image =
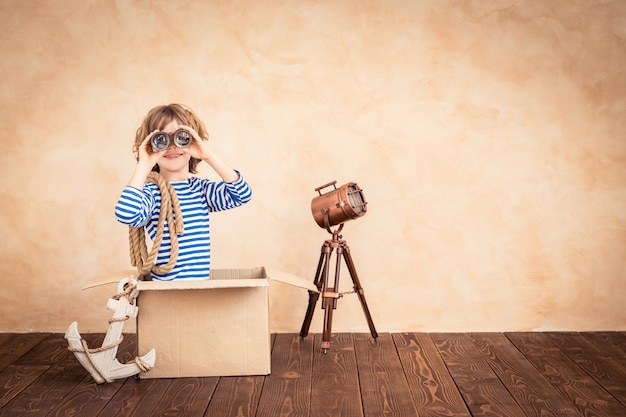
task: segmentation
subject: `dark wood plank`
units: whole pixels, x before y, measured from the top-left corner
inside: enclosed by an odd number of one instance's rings
[[[581,415],[591,415],[601,417],[611,417],[626,415],[626,407],[622,406],[619,402],[598,384],[555,345],[546,334],[538,333],[506,333],[506,335],[529,361],[571,405],[575,407]]]
[[[16,337],[18,337],[22,334],[16,333],[0,333],[0,353],[3,349],[3,345],[7,342],[10,341]]]
[[[302,338],[297,334],[277,334],[275,340],[272,351],[272,372],[266,378],[259,402],[256,417],[308,417],[311,403],[310,397],[313,354],[313,338]]]
[[[550,416],[578,417],[578,412],[560,396],[558,392],[519,351],[503,333],[471,333],[469,336],[508,390],[529,417]]]
[[[618,400],[621,404],[626,406],[626,364],[620,362],[592,343],[585,337],[579,333],[571,332],[563,332],[559,333],[549,334],[552,341],[576,363],[582,368]]]
[[[166,391],[172,379],[138,379],[138,376],[126,379],[120,388],[104,406],[97,417],[113,417],[122,416],[145,417],[150,416]],[[137,353],[136,334],[127,334],[123,343],[120,347],[117,357],[119,362],[124,363],[132,361]]]
[[[80,416],[96,416],[125,382],[125,380],[116,380],[111,383],[103,384],[96,384],[91,377],[84,377],[72,390],[70,394],[64,398],[50,411],[49,416],[65,416],[69,415]]]
[[[78,373],[73,369],[65,369],[63,365],[51,367],[38,378],[16,397],[0,410],[0,416],[12,416],[25,414],[40,415],[46,415],[52,409],[58,406],[65,396],[70,395],[80,382],[86,378],[83,372]]]
[[[1,372],[0,373],[0,408],[5,406],[10,401],[16,397],[34,381],[46,371],[51,366],[45,365],[35,365],[31,366],[27,365],[20,366],[16,365],[10,365]]]
[[[473,416],[512,416],[521,417],[526,415],[505,387],[467,335],[463,334],[451,334],[431,333],[431,337],[437,348]]]
[[[101,384],[96,384],[90,374],[85,370],[72,353],[73,365],[70,365],[84,376],[82,380],[72,389],[71,393],[67,395],[50,411],[49,416],[56,416],[75,415],[96,416],[102,410],[125,383],[126,379],[115,380],[111,383]],[[125,339],[121,345],[120,345],[116,356],[120,362],[126,362],[126,359],[130,359],[136,349],[136,344]],[[93,343],[89,343],[90,347],[94,348],[101,345],[104,337],[102,334],[102,338]]]
[[[186,416],[193,417],[203,416],[207,408],[216,386],[217,381],[217,377],[196,377],[194,378],[182,378],[172,379],[166,390],[150,415],[156,417],[175,416],[182,417]]]
[[[5,406],[47,370],[54,362],[50,357],[49,343],[54,340],[60,340],[57,336],[55,337],[48,333],[35,333],[31,334],[1,334],[0,343],[0,407]],[[40,344],[45,348],[32,351]],[[42,342],[50,338],[46,344]]]
[[[122,416],[147,417],[153,414],[156,407],[167,390],[171,381],[170,379],[144,379],[128,378],[111,399],[102,409],[97,417],[117,417]]]
[[[418,415],[394,344],[391,335],[387,333],[380,334],[376,340],[369,334],[362,333],[353,335],[358,366],[358,371],[363,407],[364,417],[377,416],[409,416]]]
[[[230,417],[254,417],[265,377],[263,376],[243,376],[239,377],[221,377],[214,394],[208,407],[205,414],[200,414],[209,417],[217,416]]]
[[[51,335],[50,333],[27,333],[23,334],[0,334],[0,371],[7,367]]]
[[[63,334],[53,334],[43,340],[14,362],[16,365],[47,365],[51,366],[66,361],[71,358],[74,363],[78,364],[73,354],[68,349],[68,343]],[[88,334],[83,336],[90,345],[97,345],[103,338],[103,334]]]
[[[0,416],[28,415],[44,415],[53,408],[77,386],[79,382],[86,378],[87,373],[78,362],[72,353],[67,350],[68,344],[62,334],[55,334],[45,339],[12,364],[17,367],[23,367],[44,366],[49,368],[13,398],[5,406],[0,409]],[[86,335],[85,339],[92,344],[102,340],[102,335]]]
[[[608,356],[620,361],[622,363],[626,363],[626,333],[620,332],[585,332],[580,334],[591,343],[608,354]]]
[[[125,415],[136,417],[159,416],[244,416],[265,417],[406,415],[411,416],[512,416],[519,417],[539,415],[616,417],[626,414],[626,332],[586,332],[532,333],[427,334],[423,333],[381,334],[376,342],[367,334],[333,334],[330,348],[325,355],[320,347],[321,333],[305,340],[295,334],[273,335],[272,375],[266,376],[210,378],[142,379],[129,378],[98,386],[67,348],[68,344],[61,334],[51,335],[35,343],[41,335],[0,334],[0,352],[4,353],[5,366],[0,372],[0,416],[81,415],[107,417]],[[133,335],[126,335],[128,340],[120,347],[117,357],[123,363],[133,359],[136,347]],[[99,346],[104,335],[87,335],[89,346]]]
[[[426,417],[454,416],[459,417],[471,417],[469,412],[446,366],[429,335],[422,333],[400,333],[393,335],[393,339],[419,416]]]
[[[352,334],[336,333],[331,336],[331,346],[326,354],[320,349],[322,334],[315,334],[314,341],[312,382],[311,395],[311,417],[343,417],[347,416],[354,417],[363,417],[362,406],[357,373],[357,366]]]

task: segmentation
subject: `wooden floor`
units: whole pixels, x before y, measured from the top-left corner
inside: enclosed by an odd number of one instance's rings
[[[297,416],[513,416],[602,416],[613,417],[626,416],[626,332],[591,332],[587,333],[382,333],[376,341],[368,334],[334,334],[330,350],[325,355],[319,348],[320,334],[311,335],[304,339],[295,334],[273,334],[272,375],[266,376],[189,378],[175,379],[127,379],[101,385],[96,384],[67,349],[67,343],[61,334],[0,334],[0,416],[234,416],[278,417]],[[133,335],[128,335],[117,356],[121,363],[130,360],[134,346]],[[101,343],[102,335],[86,335],[91,346]]]

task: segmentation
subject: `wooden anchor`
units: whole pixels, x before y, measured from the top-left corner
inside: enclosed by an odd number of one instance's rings
[[[130,317],[136,317],[138,313],[138,307],[134,304],[138,294],[136,287],[137,279],[125,278],[118,283],[118,294],[107,302],[107,309],[114,311],[113,317],[109,321],[109,327],[101,347],[94,349],[90,349],[85,340],[79,335],[77,322],[73,322],[69,327],[65,335],[69,345],[69,350],[73,352],[80,363],[91,375],[98,384],[111,382],[115,379],[126,378],[142,372],[147,372],[154,366],[156,359],[156,351],[152,349],[142,357],[135,357],[134,361],[122,365],[116,358],[117,349],[123,339],[122,330],[125,322]]]

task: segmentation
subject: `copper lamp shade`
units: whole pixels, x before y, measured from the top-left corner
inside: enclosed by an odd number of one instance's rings
[[[367,209],[367,203],[361,188],[356,183],[352,182],[345,184],[338,188],[335,186],[336,180],[315,189],[320,195],[314,198],[311,203],[311,209],[314,219],[319,226],[326,229],[330,232],[330,227],[341,224],[347,221],[355,219],[364,215]],[[326,193],[322,194],[321,190],[330,186],[334,186],[334,189]]]

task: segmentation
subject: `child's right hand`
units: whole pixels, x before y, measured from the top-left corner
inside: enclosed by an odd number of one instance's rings
[[[152,170],[152,169],[159,159],[166,151],[154,152],[151,145],[150,140],[152,136],[156,131],[156,129],[146,137],[137,148],[137,164],[127,185],[140,189],[142,188],[147,177]]]
[[[138,163],[149,165],[151,170],[156,163],[159,159],[166,151],[166,150],[155,152],[152,148],[150,141],[151,137],[159,130],[155,130],[146,136],[138,148]]]

